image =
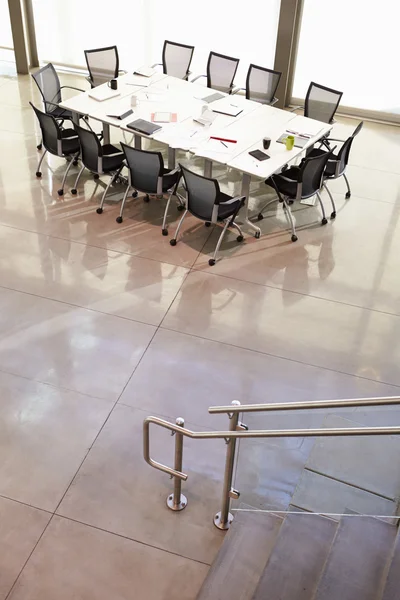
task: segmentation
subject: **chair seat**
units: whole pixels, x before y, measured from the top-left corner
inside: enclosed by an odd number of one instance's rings
[[[277,174],[272,176],[265,181],[266,184],[273,188],[277,187],[279,191],[282,195],[287,196],[291,198],[295,198],[297,193],[297,188],[298,176],[300,169],[296,166],[292,166],[281,174]],[[290,179],[290,181],[286,181],[286,179]]]
[[[224,220],[230,217],[236,213],[243,204],[243,202],[239,200],[233,203],[227,204],[223,204],[227,201],[232,199],[232,197],[224,193],[220,192],[218,199],[219,203],[218,208],[218,220]]]
[[[331,158],[328,162],[324,172],[324,178],[335,178],[336,176],[336,165],[334,161],[338,160],[338,156],[334,154],[332,154]],[[318,156],[321,152],[320,148],[319,150],[314,148],[313,150],[309,152],[307,156],[312,157]],[[342,174],[341,172],[338,176]]]
[[[103,171],[106,172],[113,171],[119,169],[124,160],[124,153],[117,147],[110,144],[106,144],[102,146],[103,156]]]
[[[62,139],[62,151],[64,155],[75,154],[80,151],[80,145],[78,136],[74,129],[70,128],[68,129],[64,129],[61,131]]]
[[[171,169],[164,169],[163,178],[163,187],[162,185],[163,192],[166,192],[174,186],[177,182],[181,175],[180,171],[175,172],[171,174]]]
[[[72,120],[72,112],[68,110],[58,106],[57,107],[53,107],[49,114],[57,119],[60,118]]]

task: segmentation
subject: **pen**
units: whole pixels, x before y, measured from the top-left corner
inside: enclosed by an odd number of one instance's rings
[[[227,144],[226,144],[221,140],[220,140],[222,145],[226,147],[227,148],[228,148]]]
[[[237,141],[232,139],[222,138],[215,136],[210,136],[210,139],[214,139],[219,141],[223,141],[229,143],[237,143]]]

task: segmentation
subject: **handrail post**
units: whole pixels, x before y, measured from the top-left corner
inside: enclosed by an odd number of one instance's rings
[[[174,492],[167,497],[167,506],[174,511],[181,511],[187,506],[187,499],[181,492],[181,486],[182,480],[178,477],[174,477]],[[182,471],[183,453],[183,435],[175,431],[175,458],[174,469],[180,472]],[[184,428],[184,419],[180,417],[176,419],[176,425]]]
[[[231,438],[226,441],[227,446],[225,467],[221,511],[216,514],[213,521],[215,526],[220,529],[224,530],[228,530],[233,520],[233,515],[229,512],[230,506],[230,501],[232,497],[239,498],[239,493],[232,489],[232,482],[235,458],[236,442],[236,438]],[[230,421],[229,428],[230,431],[236,431],[239,423],[239,412],[234,412],[229,414]],[[240,401],[233,401],[232,406],[240,406]]]

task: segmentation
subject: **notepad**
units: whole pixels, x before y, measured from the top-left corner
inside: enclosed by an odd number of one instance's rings
[[[109,117],[114,118],[119,120],[123,120],[129,116],[129,115],[133,114],[133,110],[131,108],[123,113],[119,114],[113,114],[115,115],[109,114],[106,116]]]
[[[141,87],[147,87],[149,86],[151,82],[149,78],[143,76],[135,75],[131,75],[123,79],[123,83],[127,85],[129,85]]]
[[[220,99],[224,98],[225,96],[219,93],[215,93],[213,94],[200,99],[204,102],[209,103],[210,103]]]
[[[155,73],[155,69],[151,67],[142,66],[134,71],[134,74],[137,75],[144,77],[150,77]]]
[[[177,122],[177,113],[165,112],[156,112],[151,114],[151,116],[152,122],[159,123],[164,123]]]
[[[223,99],[215,103],[209,108],[214,112],[234,117],[238,116],[239,114],[243,112],[243,108],[242,108],[236,103],[225,97]]]
[[[302,138],[298,136],[294,136],[295,139],[294,146],[299,148],[303,148],[311,140],[308,138]],[[294,135],[288,132],[284,132],[276,141],[279,143],[285,144],[287,136],[292,135]]]
[[[90,91],[88,95],[92,98],[98,101],[103,101],[116,97],[120,95],[120,92],[117,90],[113,90],[107,86],[102,85]]]
[[[130,129],[149,136],[162,128],[161,126],[147,121],[142,119],[138,119],[126,125]]]

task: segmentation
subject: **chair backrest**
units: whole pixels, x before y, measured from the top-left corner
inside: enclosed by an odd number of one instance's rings
[[[356,129],[355,129],[353,133],[343,144],[337,156],[337,160],[336,175],[338,176],[344,172],[347,166],[349,158],[351,148],[354,138],[358,135],[361,130],[363,126],[363,122],[360,122]]]
[[[220,191],[218,181],[214,179],[207,178],[191,171],[184,166],[180,165],[183,175],[187,192],[187,208],[192,214],[201,219],[207,221],[212,221],[213,211],[215,205]]]
[[[314,151],[316,156],[304,158],[300,167],[298,182],[301,186],[301,193],[298,192],[298,196],[302,198],[306,198],[311,196],[321,189],[323,181],[323,174],[327,163],[332,154],[332,151],[328,152],[324,150]]]
[[[194,50],[194,46],[191,46],[165,40],[162,54],[163,70],[164,73],[181,79],[187,79]]]
[[[207,65],[207,86],[209,87],[223,92],[230,93],[232,89],[234,79],[240,59],[238,59],[223,55],[214,52],[210,52]]]
[[[32,76],[38,87],[43,99],[45,112],[51,114],[56,109],[58,104],[62,99],[61,94],[59,77],[58,76],[53,65],[49,63],[36,72],[32,74]]]
[[[30,102],[29,102],[35,113],[38,119],[43,139],[43,144],[46,150],[53,154],[60,156],[62,155],[61,146],[61,129],[55,118],[50,114],[43,112],[38,109]]]
[[[145,192],[151,194],[158,193],[158,179],[163,176],[164,166],[163,155],[159,152],[155,152],[136,149],[128,145],[121,142],[121,146],[124,152],[130,174],[130,182],[133,187],[139,191]]]
[[[119,60],[117,46],[111,46],[102,48],[87,50],[84,51],[90,79],[93,86],[95,87],[109,81],[114,78],[118,77],[119,67]]]
[[[311,82],[305,98],[305,107],[304,116],[311,118],[327,123],[332,123],[336,111],[342,97],[343,93],[339,91]]]
[[[82,162],[87,169],[96,173],[102,173],[102,148],[97,135],[93,131],[74,124],[74,128],[78,135],[81,147],[81,156]]]
[[[247,75],[246,82],[246,98],[252,100],[265,104],[270,104],[273,100],[282,74],[281,72],[258,66],[253,64],[250,64]]]

